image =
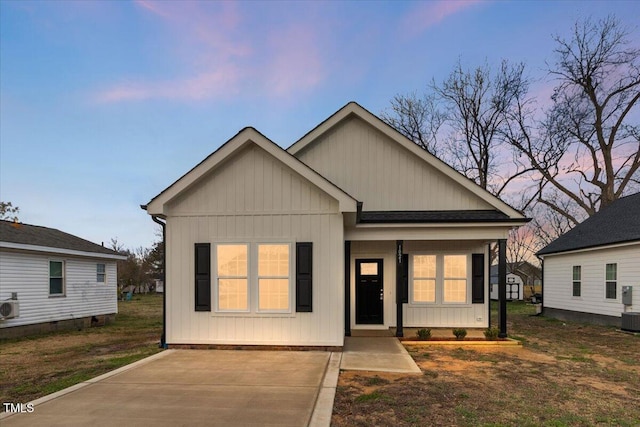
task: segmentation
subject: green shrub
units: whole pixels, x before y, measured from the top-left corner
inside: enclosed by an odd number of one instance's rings
[[[456,338],[458,340],[462,340],[466,337],[467,333],[466,329],[462,328],[455,328],[457,329],[453,329],[453,334]]]
[[[499,329],[494,327],[490,327],[492,328],[488,328],[484,331],[484,335],[487,340],[496,340],[498,337],[499,333]]]
[[[424,328],[422,329],[417,330],[417,336],[419,340],[429,340],[431,337],[431,330],[429,329]]]

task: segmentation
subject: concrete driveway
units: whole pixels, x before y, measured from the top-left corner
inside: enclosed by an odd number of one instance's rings
[[[230,426],[273,425],[284,426],[329,425],[340,360],[340,353],[278,351],[168,350],[148,359],[34,402],[34,412],[3,417],[0,422],[3,427],[22,426],[36,427],[41,426],[177,426],[218,425]],[[316,403],[324,407],[314,413]]]

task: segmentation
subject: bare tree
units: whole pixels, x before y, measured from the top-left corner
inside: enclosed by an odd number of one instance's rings
[[[516,158],[512,158],[504,137],[505,120],[510,109],[526,96],[528,86],[523,64],[511,65],[504,60],[495,74],[487,64],[473,69],[464,69],[460,61],[445,81],[440,84],[432,82],[426,94],[421,98],[414,93],[396,96],[391,102],[391,110],[381,114],[384,120],[424,149],[441,158],[463,174],[495,195],[500,195],[514,180],[530,171]]]
[[[445,120],[445,114],[437,108],[435,98],[433,94],[427,94],[420,98],[414,92],[407,95],[396,95],[391,102],[391,111],[386,111],[381,113],[381,118],[387,123],[428,152],[436,156],[439,156],[438,135],[440,130]]]
[[[16,206],[13,206],[11,202],[4,202],[0,201],[0,219],[5,220],[10,220],[16,222],[18,221],[18,214],[20,209]]]
[[[518,103],[509,116],[507,138],[541,177],[537,191],[537,201],[568,220],[573,226],[580,221],[580,212],[590,216],[633,189],[640,181],[640,127],[638,123],[638,112],[635,108],[640,98],[640,49],[631,46],[627,39],[628,33],[615,18],[609,17],[595,23],[590,20],[576,23],[570,41],[556,36],[555,62],[548,72],[558,81],[552,97],[553,106],[548,110],[539,130],[535,133],[527,103]]]

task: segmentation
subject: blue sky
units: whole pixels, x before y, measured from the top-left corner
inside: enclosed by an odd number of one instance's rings
[[[545,61],[552,61],[553,34],[568,35],[576,19],[614,14],[633,31],[633,43],[640,46],[640,1],[566,1],[294,2],[80,1],[0,1],[0,199],[19,206],[21,222],[57,228],[98,243],[116,238],[127,247],[149,246],[156,238],[154,222],[139,208],[245,126],[253,126],[285,148],[352,99],[376,114],[387,108],[394,94],[421,91],[431,79],[443,80],[459,59],[470,68],[485,62],[497,65],[501,59],[526,62],[528,75],[540,79],[531,90],[547,100],[553,83],[545,78]]]

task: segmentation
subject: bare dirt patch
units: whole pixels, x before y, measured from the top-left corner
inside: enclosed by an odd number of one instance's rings
[[[478,347],[406,346],[423,373],[421,377],[369,372],[341,372],[331,425],[346,426],[393,425],[490,426],[636,426],[640,425],[640,337],[618,332],[611,328],[567,323],[529,315],[523,307],[513,306],[520,311],[510,315],[509,332],[524,342],[523,348]]]

